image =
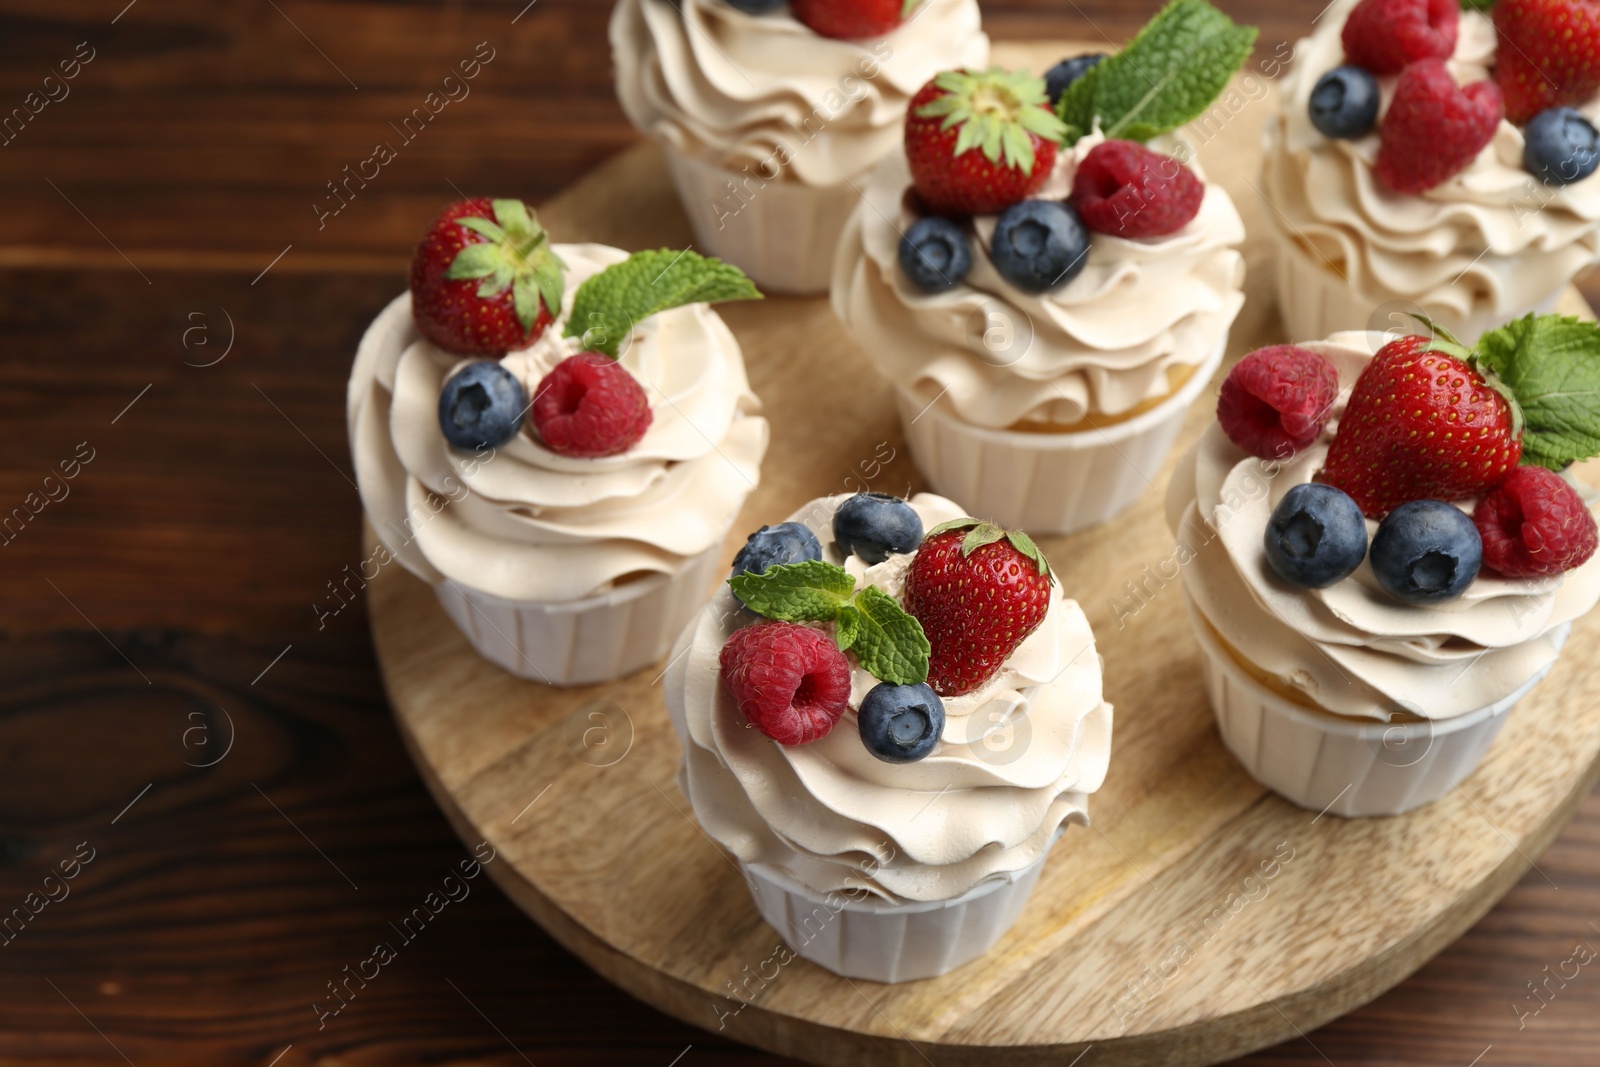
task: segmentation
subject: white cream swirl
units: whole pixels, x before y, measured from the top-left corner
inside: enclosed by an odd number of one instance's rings
[[[1389,598],[1378,585],[1367,561],[1345,581],[1321,590],[1296,589],[1277,577],[1266,561],[1262,538],[1273,509],[1291,488],[1313,480],[1320,472],[1355,378],[1388,337],[1375,333],[1344,333],[1305,347],[1330,359],[1340,375],[1341,395],[1328,428],[1316,443],[1282,464],[1248,455],[1232,443],[1215,421],[1178,464],[1167,495],[1167,517],[1178,538],[1184,586],[1203,615],[1238,654],[1317,706],[1340,715],[1390,721],[1398,712],[1437,720],[1467,713],[1509,696],[1557,657],[1569,623],[1593,608],[1600,596],[1600,555],[1553,580],[1509,580],[1483,572],[1458,600],[1432,606],[1404,605]]]
[[[1420,195],[1397,194],[1380,185],[1373,173],[1381,138],[1376,130],[1357,140],[1330,139],[1315,129],[1309,118],[1309,98],[1320,76],[1344,63],[1341,31],[1355,0],[1338,0],[1312,36],[1297,43],[1295,67],[1282,81],[1280,112],[1266,125],[1263,191],[1277,223],[1315,259],[1332,264],[1373,309],[1397,298],[1492,322],[1505,321],[1547,301],[1600,255],[1600,179],[1592,178],[1563,187],[1547,187],[1523,168],[1523,131],[1502,119],[1492,141],[1464,171]],[[1489,78],[1497,45],[1493,22],[1480,12],[1464,11],[1451,68],[1460,84]],[[1386,107],[1398,78],[1379,78]],[[1599,97],[1581,108],[1593,119],[1600,119]]]
[[[942,396],[966,422],[997,429],[1028,423],[1071,425],[1091,415],[1117,416],[1168,395],[1178,386],[1173,373],[1201,364],[1217,352],[1243,304],[1243,224],[1226,190],[1208,182],[1199,215],[1175,234],[1134,240],[1094,232],[1086,268],[1074,280],[1052,293],[1034,294],[1017,289],[998,274],[984,250],[997,218],[978,218],[972,269],[964,282],[943,293],[927,294],[910,283],[897,265],[900,237],[917,218],[902,205],[910,180],[905,156],[899,152],[880,166],[840,242],[831,288],[835,311],[886,378],[932,403]],[[1062,153],[1041,197],[1065,198],[1080,160],[1105,138],[1096,132]],[[1177,151],[1176,141],[1152,146]],[[1204,180],[1192,157],[1189,166]]]
[[[609,27],[619,100],[635,125],[679,151],[735,171],[748,165],[765,180],[792,180],[816,187],[835,187],[865,174],[899,144],[906,110],[913,95],[938,72],[959,67],[982,68],[987,64],[989,41],[981,31],[977,0],[926,0],[902,26],[874,41],[847,41],[824,38],[796,20],[786,7],[765,15],[745,14],[723,0],[619,0]]]
[[[945,699],[946,723],[938,749],[917,764],[888,764],[871,755],[860,740],[854,709],[878,680],[856,666],[851,709],[825,739],[805,746],[782,746],[749,726],[720,681],[719,652],[733,631],[754,621],[724,585],[682,636],[665,680],[665,700],[686,753],[679,780],[704,830],[742,861],[773,866],[820,894],[858,890],[893,902],[951,900],[987,880],[1008,878],[1041,856],[1067,822],[1087,822],[1087,796],[1101,786],[1109,762],[1112,710],[1102,699],[1101,667],[1088,623],[1079,606],[1056,589],[1045,621],[1013,654],[997,676],[973,693]],[[899,597],[912,555],[894,556],[874,568],[841,559],[832,542],[831,516],[845,496],[817,500],[792,517],[816,531],[828,559],[845,564],[858,579]],[[929,493],[910,500],[927,527],[965,514],[954,503]]]
[[[475,454],[448,445],[439,428],[437,406],[442,384],[464,361],[419,337],[412,320],[409,294],[400,296],[379,315],[361,342],[346,397],[355,468],[366,513],[389,552],[411,571],[431,583],[447,580],[512,601],[569,602],[607,591],[623,581],[679,570],[688,560],[718,546],[757,481],[769,430],[747,381],[739,345],[719,316],[704,304],[670,310],[639,323],[619,360],[647,390],[654,420],[642,440],[621,455],[597,459],[566,458],[545,449],[527,429],[499,448]],[[560,335],[580,282],[628,256],[623,251],[598,245],[555,246],[568,266],[563,314],[534,345],[502,360],[532,397],[544,374],[583,345]]]

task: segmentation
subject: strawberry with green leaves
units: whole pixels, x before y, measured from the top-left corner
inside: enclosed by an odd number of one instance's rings
[[[1383,347],[1358,376],[1330,448],[1321,479],[1349,494],[1369,518],[1378,519],[1405,502],[1428,499],[1454,501],[1480,497],[1504,481],[1522,462],[1556,469],[1600,453],[1600,325],[1557,315],[1529,316],[1485,334],[1472,351],[1435,326],[1435,337],[1405,336]]]
[[[520,200],[477,198],[453,203],[439,215],[416,250],[411,267],[410,285],[414,321],[423,336],[447,351],[461,355],[496,357],[533,344],[561,311],[564,266],[534,214]]]
[[[929,531],[911,564],[906,583],[906,606],[926,631],[931,648],[927,682],[940,696],[955,696],[973,691],[994,676],[1020,644],[1041,625],[1049,610],[1053,580],[1048,562],[1028,535],[969,518],[942,524]]]
[[[1060,120],[1051,112],[1044,79],[994,68],[983,72],[945,71],[922,87],[909,105],[904,141],[913,182],[923,205],[933,214],[951,216],[997,213],[1035,193],[1051,172],[1065,130]]]

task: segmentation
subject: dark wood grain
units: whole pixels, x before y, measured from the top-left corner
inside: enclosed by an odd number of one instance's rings
[[[397,290],[416,229],[457,188],[544,198],[635,139],[612,99],[601,0],[539,0],[513,25],[525,2],[383,3],[366,0],[64,0],[46,4],[0,0],[0,112],[14,105],[83,40],[97,51],[64,100],[50,105],[0,153],[0,519],[22,506],[86,441],[94,456],[58,499],[0,538],[0,914],[23,903],[82,841],[96,852],[64,898],[0,943],[0,1062],[270,1063],[372,1063],[481,1062],[556,1064],[780,1063],[659,1015],[609,987],[555,945],[482,878],[321,1030],[313,1004],[353,965],[467,853],[436,811],[400,747],[376,676],[359,599],[320,629],[313,608],[358,554],[359,503],[350,484],[342,398],[350,356],[366,322]],[[1243,1063],[1366,1065],[1592,1065],[1600,1040],[1600,970],[1586,966],[1521,1023],[1512,1007],[1584,942],[1600,948],[1600,798],[1589,797],[1574,824],[1523,882],[1466,937],[1393,993],[1327,1028]],[[312,205],[333,179],[481,40],[497,50],[467,99],[448,109],[356,201],[319,231]],[[1156,0],[985,2],[986,23],[997,37],[1125,37],[1158,6]],[[1234,15],[1263,25],[1263,48],[1301,35],[1322,0],[1222,0]]]

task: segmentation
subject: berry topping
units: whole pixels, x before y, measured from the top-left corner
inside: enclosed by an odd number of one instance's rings
[[[1383,347],[1362,371],[1352,391],[1327,458],[1322,479],[1350,494],[1369,518],[1378,518],[1405,502],[1431,498],[1457,501],[1477,496],[1498,483],[1519,463],[1521,453],[1519,420],[1498,379],[1489,380],[1482,363],[1450,340],[1407,335]]]
[[[1343,29],[1342,40],[1347,59],[1352,64],[1379,75],[1397,74],[1412,63],[1428,59],[1449,59],[1455,50],[1459,20],[1459,0],[1362,0],[1350,14]]]
[[[1600,163],[1600,133],[1585,115],[1571,107],[1557,107],[1540,112],[1524,128],[1525,144],[1523,162],[1525,169],[1549,185],[1564,186],[1584,179],[1593,174]]]
[[[1177,232],[1198,215],[1205,195],[1205,185],[1180,161],[1131,141],[1103,141],[1088,152],[1074,175],[1072,201],[1084,224],[1092,231],[1130,238],[1157,237]]]
[[[1500,92],[1493,82],[1482,81],[1460,88],[1443,60],[1427,59],[1412,64],[1400,75],[1391,104],[1381,123],[1381,143],[1374,171],[1381,182],[1396,193],[1417,194],[1439,185],[1465,169],[1491,141],[1504,112]]]
[[[1352,139],[1361,137],[1370,132],[1376,123],[1380,102],[1380,89],[1373,75],[1361,67],[1347,65],[1330,70],[1319,79],[1310,97],[1309,114],[1312,123],[1323,135],[1337,139]]]
[[[1052,578],[1047,561],[1028,536],[970,518],[936,526],[923,542],[910,567],[905,588],[907,608],[922,625],[930,644],[928,684],[943,697],[971,692],[995,675],[1012,653],[1044,620],[1050,606]]]
[[[1337,372],[1325,358],[1311,351],[1291,345],[1277,345],[1251,352],[1232,368],[1221,386],[1216,417],[1230,441],[1256,457],[1281,460],[1309,446],[1323,431],[1339,391]]]
[[[728,0],[729,5],[742,12],[753,15],[764,15],[776,11],[786,0]]]
[[[848,661],[829,636],[815,628],[784,622],[766,622],[736,630],[724,645],[720,654],[721,674],[742,715],[768,737],[784,745],[803,745],[826,737],[849,706],[852,673]]]
[[[1347,494],[1331,485],[1308,483],[1294,486],[1275,507],[1263,537],[1267,561],[1276,574],[1291,585],[1306,588],[1324,588],[1345,579],[1359,567],[1367,552],[1367,530],[1361,510]]]
[[[1478,575],[1483,559],[1483,545],[1472,519],[1456,507],[1440,500],[1414,500],[1397,508],[1384,519],[1371,542],[1370,563],[1379,585],[1395,600],[1409,604],[1435,604],[1459,597]]]
[[[1056,104],[1062,95],[1069,87],[1106,58],[1105,53],[1090,53],[1066,59],[1056,64],[1047,71],[1045,77],[1047,96],[1052,105]]]
[[[413,316],[420,334],[445,350],[464,355],[497,356],[532,344],[551,323],[561,307],[564,267],[532,212],[520,201],[479,198],[453,203],[438,216],[414,253],[410,276]]]
[[[882,682],[867,693],[858,712],[858,726],[863,745],[877,758],[889,763],[907,763],[919,761],[932,753],[939,743],[945,722],[943,701],[928,684],[896,685]]]
[[[1049,107],[1043,79],[995,68],[979,73],[962,70],[941,73],[921,88],[910,103],[905,128],[905,146],[914,186],[930,213],[950,216],[996,213],[1036,192],[1052,170],[1065,128]]]
[[[533,423],[540,439],[552,452],[571,457],[595,458],[620,454],[641,440],[653,419],[646,392],[627,370],[610,358],[597,352],[584,352],[564,359],[540,381],[532,406]]]
[[[856,555],[872,566],[883,562],[892,554],[916,551],[923,537],[923,523],[915,510],[905,500],[882,493],[860,493],[843,502],[834,514],[833,533],[840,551],[846,555]]]
[[[438,406],[438,415],[442,434],[452,446],[473,451],[497,447],[517,435],[528,409],[528,400],[522,383],[498,362],[485,360],[468,363],[448,379],[442,388]]]
[[[1492,15],[1499,37],[1494,76],[1505,97],[1507,118],[1520,126],[1548,107],[1581,104],[1600,90],[1600,5],[1590,0],[1497,0]]]
[[[1026,292],[1041,293],[1058,289],[1073,280],[1087,265],[1090,246],[1088,233],[1076,210],[1070,205],[1054,201],[1025,200],[1008,208],[1000,215],[991,238],[990,254],[994,267],[1004,279]]]
[[[964,229],[950,220],[935,216],[921,219],[910,227],[901,239],[898,256],[901,269],[914,285],[925,292],[936,293],[951,289],[965,279],[973,263],[970,241]]]
[[[838,39],[856,39],[882,36],[894,30],[910,16],[921,0],[791,0],[792,13],[801,22],[821,36]]]
[[[1557,474],[1542,467],[1525,466],[1520,467],[1478,503],[1472,518],[1482,540],[1483,566],[1506,578],[1537,578],[1558,574],[1582,565],[1592,557],[1597,547],[1596,521],[1573,487]]]
[[[820,560],[822,556],[821,544],[813,531],[803,524],[796,522],[786,522],[781,524],[762,527],[750,536],[734,558],[732,571],[735,576],[750,573],[761,574],[773,566],[811,560]]]

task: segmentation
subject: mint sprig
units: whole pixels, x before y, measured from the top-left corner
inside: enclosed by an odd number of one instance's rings
[[[1472,356],[1475,365],[1492,373],[1511,395],[1514,417],[1521,410],[1523,463],[1559,470],[1573,462],[1600,455],[1600,324],[1553,314],[1526,316],[1482,335]]]
[[[1239,26],[1205,0],[1172,0],[1135,37],[1125,49],[1096,65],[1071,85],[1058,101],[1057,114],[1067,127],[1066,142],[1070,146],[1092,131],[1097,119],[1106,137],[1142,141],[1176,130],[1201,115],[1221,93],[1251,53],[1258,31],[1255,27]]]
[[[662,249],[637,253],[586,280],[576,292],[565,332],[567,337],[581,338],[588,349],[616,358],[622,345],[639,321],[669,309],[691,304],[764,298],[740,268],[685,250]]]
[[[807,561],[773,566],[761,573],[745,573],[729,579],[730,587],[749,609],[767,618],[791,622],[835,622],[835,641],[841,651],[853,651],[862,667],[878,679],[898,685],[912,685],[927,680],[931,647],[919,621],[907,613],[893,597],[872,585],[856,591],[855,580],[844,568],[824,561]]]

